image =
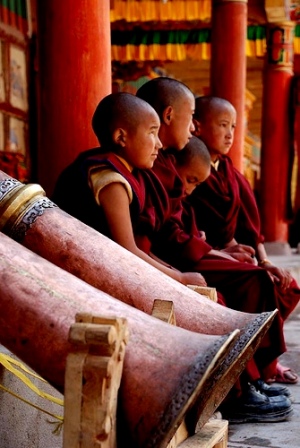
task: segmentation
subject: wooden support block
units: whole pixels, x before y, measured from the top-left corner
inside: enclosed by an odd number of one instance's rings
[[[228,440],[228,420],[223,420],[211,419],[194,435],[188,438],[180,444],[179,443],[178,448],[227,448]]]
[[[152,316],[157,318],[165,322],[169,323],[173,325],[176,325],[176,321],[174,309],[174,305],[172,301],[163,300],[155,299],[153,305],[152,312]]]
[[[199,293],[200,294],[207,296],[210,299],[215,302],[218,300],[216,288],[203,286],[191,285],[187,285],[189,288]]]
[[[77,314],[76,323],[71,326],[69,334],[69,340],[74,348],[68,356],[66,364],[64,400],[65,410],[63,448],[116,448],[116,423],[117,397],[122,375],[125,346],[128,340],[128,331],[126,319],[117,318],[115,319],[93,316],[89,314]]]
[[[177,448],[180,444],[182,442],[188,438],[189,436],[185,421],[183,421],[177,430],[173,437],[169,443],[166,448]]]

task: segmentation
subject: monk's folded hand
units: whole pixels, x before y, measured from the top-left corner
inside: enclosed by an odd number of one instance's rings
[[[223,249],[221,250],[230,253],[240,253],[247,254],[252,257],[255,257],[255,249],[252,247],[248,245],[242,244],[234,244],[236,245],[231,245],[226,247]]]
[[[251,257],[248,253],[244,252],[231,252],[230,255],[235,259],[238,261],[251,264],[253,265],[257,265],[257,261],[256,258]]]
[[[257,264],[257,261],[255,257],[255,249],[250,246],[242,244],[236,244],[228,246],[220,251],[230,254],[232,257],[241,262],[244,262],[255,265]]]
[[[289,271],[285,269],[279,268],[271,264],[264,264],[263,266],[272,276],[274,282],[278,284],[283,291],[284,291],[289,287],[292,280],[292,276]]]
[[[203,286],[207,286],[207,284],[204,278],[200,273],[196,272],[185,272],[181,273],[181,283],[183,283],[185,285],[190,285]]]

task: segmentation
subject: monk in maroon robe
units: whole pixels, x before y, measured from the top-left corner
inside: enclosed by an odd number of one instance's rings
[[[215,248],[226,250],[234,256],[240,250],[239,257],[248,252],[254,256],[259,266],[267,271],[274,282],[278,299],[278,308],[283,320],[287,318],[299,302],[300,290],[296,282],[288,271],[274,266],[267,258],[265,249],[263,244],[264,238],[261,234],[259,213],[255,197],[249,183],[241,173],[234,168],[230,158],[226,155],[232,145],[234,133],[236,114],[232,105],[225,100],[213,97],[198,97],[196,101],[196,108],[194,116],[195,129],[194,133],[204,141],[210,151],[212,167],[210,175],[207,180],[197,187],[188,200],[194,209],[198,227],[206,232],[207,241]],[[297,374],[288,368],[283,368],[279,363],[277,372],[271,371],[267,374],[279,381],[290,382],[297,382]]]

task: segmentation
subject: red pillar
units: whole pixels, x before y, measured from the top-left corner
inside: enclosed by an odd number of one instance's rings
[[[95,108],[100,99],[111,92],[111,57],[110,34],[110,0],[44,0],[37,3],[38,29],[38,46],[39,94],[40,100],[38,125],[39,129],[38,156],[38,181],[50,196],[56,179],[63,168],[73,160],[78,153],[96,145],[97,141],[91,129],[91,119]]]
[[[295,159],[294,163],[296,164],[295,168],[294,176],[293,195],[293,210],[294,214],[293,219],[289,228],[289,240],[292,247],[297,247],[300,242],[300,55],[295,53],[294,58],[294,69],[293,90],[293,94],[294,120],[293,124],[295,154],[294,152]]]
[[[246,47],[247,25],[247,0],[213,0],[212,15],[211,69],[210,74],[211,93],[212,95],[221,97],[226,99],[232,103],[236,109],[237,113],[237,127],[235,133],[235,140],[229,154],[236,168],[243,172],[243,152],[244,138],[245,116],[245,99],[246,77]]]
[[[295,211],[300,210],[300,54],[294,54],[294,95],[295,117],[295,125],[294,129],[295,135],[295,146],[297,153],[297,165],[298,163],[297,170],[296,183],[295,206]]]
[[[293,72],[293,31],[294,25],[291,21],[279,24],[269,24],[267,36],[267,52],[264,71],[263,84],[262,121],[261,181],[261,207],[262,229],[267,242],[273,242],[286,243],[288,235],[287,210],[288,198],[288,170],[290,153],[289,112],[289,105]]]

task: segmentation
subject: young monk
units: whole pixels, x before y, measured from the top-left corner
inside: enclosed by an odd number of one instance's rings
[[[256,258],[259,266],[268,272],[276,285],[277,292],[280,296],[279,307],[282,318],[286,319],[298,303],[300,296],[300,290],[296,282],[288,271],[274,266],[267,258],[260,227],[260,218],[254,194],[248,182],[240,172],[236,170],[227,154],[233,143],[236,118],[236,112],[232,104],[221,98],[205,96],[197,98],[194,117],[195,135],[205,142],[209,150],[212,164],[211,174],[205,182],[198,186],[189,199],[190,203],[194,209],[198,227],[205,230],[208,242],[214,247],[223,248],[234,256],[237,251],[252,253]],[[266,378],[277,382],[296,383],[298,379],[297,373],[279,363],[275,366],[269,366],[269,370],[265,372]]]
[[[185,230],[182,203],[182,183],[175,166],[173,152],[181,151],[186,143],[191,139],[194,128],[192,121],[195,106],[193,94],[183,83],[171,78],[157,78],[146,83],[138,91],[136,95],[150,103],[159,114],[161,122],[159,137],[163,145],[164,150],[159,153],[152,170],[160,179],[168,193],[172,215],[151,239],[152,251],[161,258],[181,270],[194,270],[202,273],[209,285],[217,288],[225,298],[226,305],[237,310],[251,312],[277,308],[278,299],[272,281],[264,270],[247,263],[240,263],[224,253],[212,250],[207,246],[201,252],[201,247],[207,243],[195,225]],[[267,416],[274,404],[263,402],[271,398],[257,393],[253,388],[246,385],[242,395],[235,403],[239,421],[266,421]],[[261,370],[283,352],[285,348],[281,319],[279,318],[278,326],[274,327],[257,352],[256,360]],[[270,395],[289,394],[288,390],[279,386],[271,391],[266,383],[260,381],[255,385],[261,391]],[[253,371],[253,380],[257,373]],[[259,372],[257,379],[261,380]]]
[[[101,146],[83,153],[62,173],[56,185],[52,200],[64,210],[112,239],[133,253],[181,283],[186,284],[207,285],[201,274],[193,272],[181,272],[164,263],[153,259],[138,247],[135,242],[133,231],[140,213],[144,206],[145,200],[145,180],[139,176],[139,171],[152,167],[161,146],[158,134],[160,123],[158,115],[148,103],[128,93],[116,93],[107,96],[100,102],[93,115],[92,126]],[[164,220],[165,210],[164,205],[168,206],[168,200],[165,191],[157,180],[156,187],[159,191],[159,199],[160,203],[156,205],[156,216],[152,223],[154,229],[159,220]]]

